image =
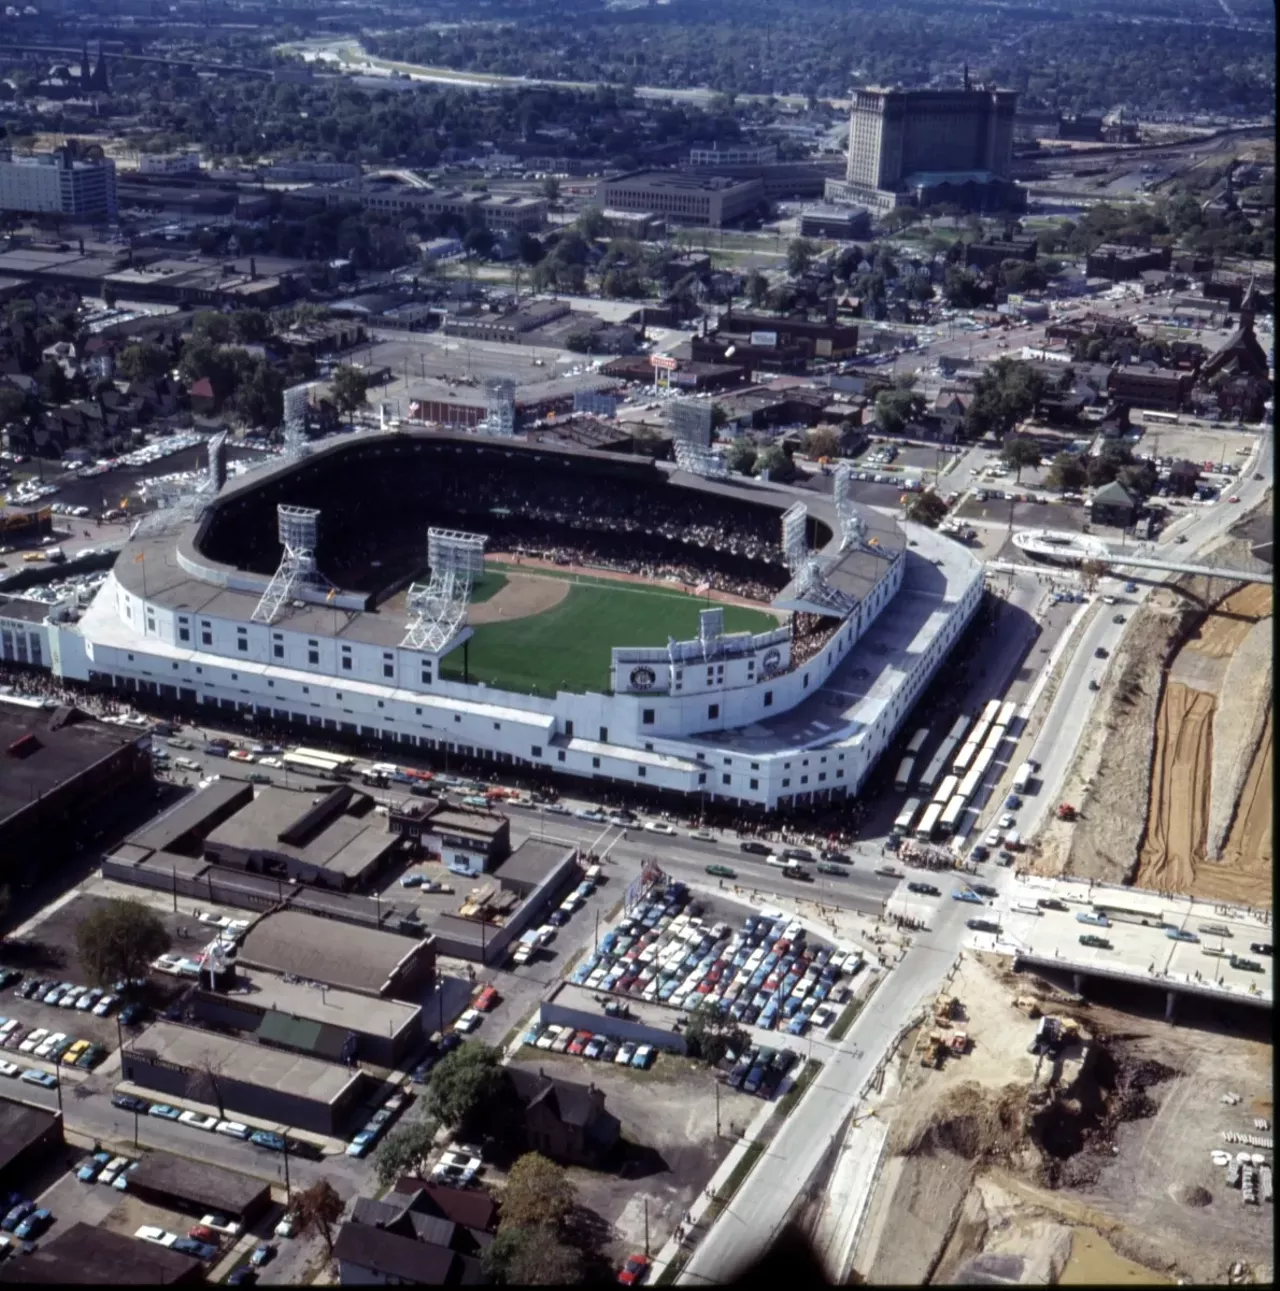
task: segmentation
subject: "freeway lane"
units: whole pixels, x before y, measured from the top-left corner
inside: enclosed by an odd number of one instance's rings
[[[683,1284],[719,1283],[732,1279],[736,1270],[766,1250],[782,1226],[794,1202],[808,1184],[885,1050],[915,1009],[939,991],[962,943],[967,906],[944,899],[939,904],[929,932],[917,936],[900,965],[882,981],[851,1029],[764,1155],[767,1159],[751,1171],[720,1218],[700,1244],[676,1281]]]

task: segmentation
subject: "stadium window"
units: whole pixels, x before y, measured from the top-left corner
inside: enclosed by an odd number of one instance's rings
[[[760,764],[757,762],[752,762],[750,765],[750,769],[756,771],[760,770]]]
[[[783,788],[789,787],[791,782],[789,778],[784,778],[781,783]]]
[[[308,653],[309,664],[316,666],[319,664],[319,652],[315,649],[311,649]]]
[[[844,777],[844,773],[843,769],[838,769],[835,773],[835,778],[840,779]]]
[[[231,674],[231,681],[238,681],[238,674]]]
[[[384,663],[383,670],[384,678],[393,678],[394,674],[394,665],[389,663]]]
[[[460,714],[455,714],[453,719],[455,723],[461,723],[462,719]]]
[[[432,672],[430,667],[424,666],[421,671],[421,683],[424,685],[430,685],[432,681]],[[421,709],[416,710],[420,716]]]
[[[239,652],[248,652],[248,643],[246,637],[239,637],[237,643]]]
[[[566,737],[572,738],[574,734],[574,722],[567,718],[564,724]]]
[[[543,755],[543,747],[538,745],[533,745],[531,748],[531,756],[535,758],[541,758]]]
[[[593,769],[599,769],[601,764],[599,757],[592,757],[592,765]]]
[[[799,782],[803,785],[808,783],[809,777],[806,775],[802,775]]]
[[[302,692],[305,696],[309,694],[309,686],[302,686]]]
[[[274,688],[274,680],[268,680],[267,684],[269,688]]]
[[[655,710],[651,708],[642,710],[642,724],[648,725],[655,723]]]
[[[809,674],[805,673],[803,676],[803,686],[806,690],[809,685]]]
[[[819,782],[822,782],[826,780],[827,776],[825,772],[820,772],[818,775]]]
[[[566,758],[566,754],[564,750],[558,750],[558,760],[561,762],[565,762]]]
[[[134,654],[129,653],[127,657],[130,662],[134,662]]]
[[[642,766],[637,769],[637,774],[639,778],[645,778],[647,774],[645,767]]]
[[[766,707],[771,707],[773,704],[773,690],[764,691],[763,706]]]
[[[493,730],[500,730],[501,726],[500,722],[495,721],[493,724]]]
[[[190,642],[190,632],[188,627],[179,627],[179,639],[183,642]]]
[[[698,778],[698,785],[705,785],[706,781],[706,773],[701,773]]]
[[[422,709],[418,706],[415,710],[415,714],[421,716],[422,714]]]
[[[727,785],[731,784],[732,780],[731,774],[725,772],[722,776],[722,784]]]
[[[343,699],[343,694],[340,692],[336,692],[336,699],[340,701]]]
[[[715,720],[719,718],[720,712],[720,706],[717,704],[711,704],[708,708],[708,720]]]
[[[759,788],[759,784],[758,779],[753,778],[749,781],[749,785],[752,790],[756,790]]]
[[[384,701],[378,699],[377,704],[377,708],[381,709],[385,707]]]
[[[173,670],[177,670],[179,669],[179,665],[176,661],[172,664]]]
[[[203,646],[212,646],[212,634],[210,630],[202,628],[201,639]]]
[[[284,659],[284,645],[278,641],[273,644],[273,654],[276,659]]]

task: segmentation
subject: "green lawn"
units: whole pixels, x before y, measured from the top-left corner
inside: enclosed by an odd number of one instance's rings
[[[483,603],[494,596],[507,585],[508,579],[504,573],[487,568],[481,580],[473,584],[470,596],[470,604],[477,605]]]
[[[665,647],[669,637],[687,641],[697,636],[699,612],[717,603],[682,593],[605,581],[576,581],[565,600],[542,615],[478,626],[468,645],[470,681],[519,692],[552,696],[559,690],[608,692],[610,683],[610,651],[614,646]],[[723,606],[726,632],[765,632],[779,625],[774,615],[734,606]],[[441,675],[450,680],[463,679],[463,652],[459,648],[442,663]]]

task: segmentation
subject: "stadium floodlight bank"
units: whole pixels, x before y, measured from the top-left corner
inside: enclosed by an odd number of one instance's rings
[[[428,533],[428,556],[431,578],[428,584],[415,583],[410,586],[407,597],[410,620],[402,645],[437,657],[456,642],[465,628],[473,584],[484,574],[484,547],[488,540],[486,536],[450,530],[431,528]]]
[[[252,614],[253,622],[273,624],[285,602],[329,599],[334,590],[333,585],[319,571],[316,565],[316,553],[320,510],[281,504],[277,507],[279,539],[284,549],[282,561]]]

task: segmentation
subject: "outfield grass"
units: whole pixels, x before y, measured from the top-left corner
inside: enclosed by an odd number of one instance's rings
[[[563,602],[538,616],[477,626],[467,648],[470,681],[523,693],[552,696],[558,691],[608,692],[610,684],[610,652],[613,647],[665,647],[669,637],[687,641],[697,636],[700,612],[719,603],[682,593],[603,580],[577,579]],[[724,605],[725,632],[765,632],[778,626],[777,618],[761,611]],[[463,652],[457,649],[442,665],[441,672],[446,679],[462,680]]]
[[[472,585],[470,596],[470,603],[474,605],[483,603],[493,597],[507,585],[508,579],[504,573],[486,568],[484,575],[480,581]]]

